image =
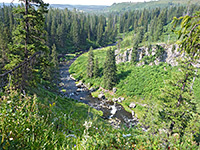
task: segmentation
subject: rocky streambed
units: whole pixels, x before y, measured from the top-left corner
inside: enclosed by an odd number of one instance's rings
[[[95,98],[91,96],[91,91],[83,84],[76,84],[76,80],[70,75],[69,70],[70,65],[75,61],[75,58],[65,62],[61,62],[59,66],[60,76],[61,81],[59,85],[60,88],[60,92],[65,96],[86,104],[96,109],[97,110],[101,110],[103,113],[103,118],[107,120],[113,126],[117,128],[119,128],[121,124],[125,124],[129,127],[132,127],[138,123],[138,119],[134,116],[134,113],[130,113],[126,111],[125,110],[121,105],[115,102],[108,100],[104,97],[100,98]]]

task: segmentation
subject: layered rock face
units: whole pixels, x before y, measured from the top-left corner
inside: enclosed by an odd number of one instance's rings
[[[141,47],[137,49],[137,66],[143,65],[146,63],[144,57],[148,58],[152,57],[151,58],[152,61],[147,64],[151,65],[159,65],[160,62],[165,62],[173,66],[177,66],[178,64],[176,60],[176,59],[180,57],[184,57],[185,55],[184,53],[180,53],[178,50],[178,45],[174,45],[158,44],[160,45],[151,46],[150,48],[148,47]],[[115,51],[116,59],[116,63],[118,64],[124,62],[131,62],[132,57],[133,49],[127,49],[123,50],[117,50]]]

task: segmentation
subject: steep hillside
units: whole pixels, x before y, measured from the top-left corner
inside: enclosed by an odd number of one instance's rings
[[[117,91],[115,95],[104,91],[108,98],[108,99],[112,100],[114,98],[121,97],[125,97],[125,101],[122,102],[124,106],[128,108],[129,104],[132,102],[136,102],[142,104],[135,110],[136,114],[140,115],[145,109],[141,110],[143,106],[150,103],[149,98],[150,96],[157,100],[153,101],[158,105],[161,101],[157,99],[160,94],[160,89],[164,87],[165,81],[171,78],[171,73],[177,71],[176,67],[171,67],[177,65],[176,59],[179,57],[183,57],[185,55],[178,53],[178,45],[167,45],[164,44],[160,45],[156,45],[149,47],[141,47],[137,49],[137,62],[136,64],[132,62],[132,53],[133,49],[123,49],[114,51],[116,55],[117,71],[117,82],[116,87]],[[90,83],[92,87],[99,90],[93,93],[94,96],[98,96],[98,93],[100,93],[104,87],[103,78],[104,78],[103,73],[104,63],[106,55],[106,51],[110,48],[104,48],[106,49],[94,50],[94,57],[99,60],[100,77],[96,78],[87,78],[87,62],[88,54],[86,53],[82,55],[74,62],[70,68],[70,72],[76,79],[81,80],[86,83]],[[197,82],[195,82],[195,89],[200,88]],[[197,89],[195,95],[199,98]],[[112,47],[115,49],[117,47]]]

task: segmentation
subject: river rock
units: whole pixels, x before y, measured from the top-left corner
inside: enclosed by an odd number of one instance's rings
[[[76,80],[71,74],[70,77],[72,80]]]
[[[112,100],[113,102],[117,102],[119,100],[117,98],[113,98]]]
[[[113,89],[113,93],[116,93],[117,92],[117,88],[115,86]]]
[[[105,99],[105,95],[102,93],[101,92],[98,96],[99,99]]]
[[[120,97],[116,100],[120,103],[126,99],[124,97]]]
[[[135,118],[135,112],[133,110],[132,113],[131,113],[133,118]]]
[[[75,85],[79,88],[80,88],[84,85],[83,84],[81,81]]]
[[[92,92],[96,91],[96,88],[92,87],[90,89],[91,93]]]
[[[146,63],[143,61],[141,63],[140,61],[137,65],[138,67],[141,66],[142,66]]]
[[[131,102],[129,106],[131,108],[135,108],[136,106],[136,104],[132,102]]]
[[[62,81],[60,84],[59,82],[59,86],[64,86],[64,83]]]
[[[121,97],[120,99],[119,97],[117,101],[120,103],[122,102]]]
[[[79,88],[75,91],[80,92],[81,92],[85,90],[86,89],[80,88]]]
[[[121,97],[121,101],[124,101],[126,99],[123,97]]]

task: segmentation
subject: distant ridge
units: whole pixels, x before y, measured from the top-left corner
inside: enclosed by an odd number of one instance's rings
[[[77,9],[80,11],[87,12],[93,12],[98,11],[96,12],[104,10],[108,7],[110,6],[102,5],[78,5],[62,4],[50,4],[50,7],[53,8],[64,9],[66,8],[70,10]],[[1,8],[3,5],[8,6],[12,5],[16,6],[20,4],[21,3],[0,3]]]
[[[115,3],[109,7],[108,6],[105,10],[104,8],[104,12],[119,12],[133,10],[142,9],[147,8],[145,9],[150,9],[158,7],[162,8],[166,7],[175,6],[179,6],[183,5],[184,6],[189,4],[193,4],[200,5],[200,0],[151,0],[153,1],[143,2],[127,2],[119,3]]]
[[[179,6],[183,5],[184,6],[190,4],[200,5],[200,0],[151,0],[153,1],[143,2],[129,2],[115,3],[110,6],[102,5],[79,5],[61,4],[50,4],[50,7],[53,8],[64,9],[66,8],[70,10],[76,9],[83,12],[103,13],[114,12],[120,12],[132,10],[144,9],[152,9],[158,7],[162,8],[166,7],[175,6]],[[0,3],[1,8],[3,5],[3,4],[7,6],[12,5],[9,3]],[[16,6],[19,4],[17,3],[11,3]]]
[[[64,9],[66,8],[70,10],[74,9],[74,8],[85,12],[98,11],[106,9],[106,8],[110,6],[102,5],[77,5],[63,4],[50,4],[50,7],[55,8]]]

